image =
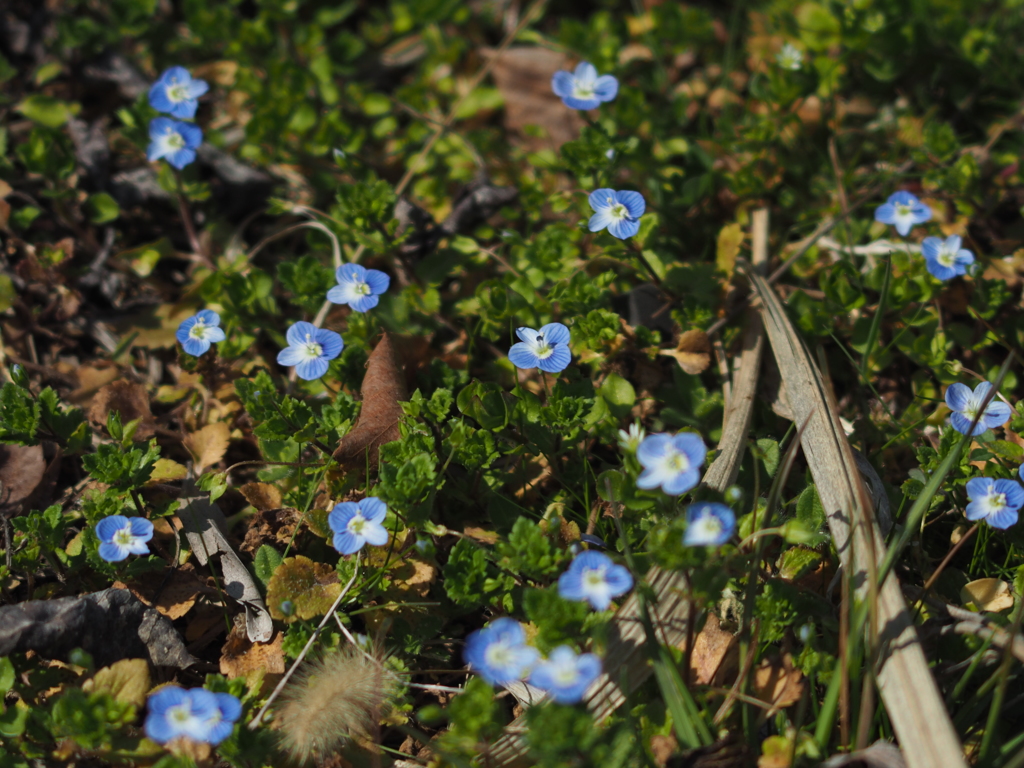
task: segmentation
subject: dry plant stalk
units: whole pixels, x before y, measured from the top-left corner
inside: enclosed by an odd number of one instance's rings
[[[857,592],[864,599],[873,571],[886,550],[851,449],[834,404],[818,370],[790,322],[777,296],[763,278],[755,273],[749,275],[754,292],[761,303],[761,314],[787,393],[795,423],[805,425],[800,441],[826,514],[830,530],[843,566],[862,585]],[[891,575],[877,589],[877,619],[880,669],[878,673],[879,690],[910,768],[965,768],[961,746],[932,675],[895,575]]]

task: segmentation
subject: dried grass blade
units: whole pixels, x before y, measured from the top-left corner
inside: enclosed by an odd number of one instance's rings
[[[885,549],[849,445],[830,395],[817,369],[790,322],[777,296],[763,279],[751,273],[752,287],[762,303],[761,311],[768,337],[783,379],[796,423],[807,423],[801,443],[822,502],[828,514],[829,527],[844,567],[852,570],[854,578],[866,581]],[[878,675],[880,692],[910,768],[964,768],[963,751],[935,683],[896,578],[892,574],[878,587],[877,600],[881,669]]]

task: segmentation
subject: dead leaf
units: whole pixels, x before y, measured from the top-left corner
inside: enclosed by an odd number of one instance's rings
[[[506,128],[520,135],[531,149],[555,149],[567,142],[577,138],[584,122],[575,110],[567,109],[551,89],[551,78],[556,71],[571,68],[569,60],[564,54],[544,48],[528,46],[514,46],[500,53],[491,49],[482,49],[482,54],[488,58],[500,56],[491,69],[493,78],[504,99],[504,122]],[[525,126],[538,126],[546,130],[547,137],[526,136]]]
[[[365,466],[367,455],[371,466],[377,466],[379,446],[398,439],[400,435],[399,424],[403,411],[399,403],[407,399],[403,375],[388,334],[383,333],[379,342],[369,356],[366,373],[361,386],[362,404],[361,411],[351,431],[345,435],[332,457],[340,463],[358,467]]]
[[[239,490],[247,501],[259,511],[273,510],[282,508],[282,496],[280,490],[272,484],[260,482],[251,482],[240,486]]]
[[[754,672],[753,690],[756,697],[772,705],[773,710],[784,708],[798,702],[803,694],[804,684],[802,673],[792,665],[792,658],[790,654],[784,654],[781,658],[777,656],[764,659]]]
[[[196,574],[190,563],[175,570],[168,581],[159,592],[154,607],[162,614],[173,620],[180,618],[191,610],[200,594],[204,591],[205,587]]]
[[[738,223],[732,223],[723,227],[718,236],[716,255],[716,265],[719,271],[723,272],[726,280],[730,279],[733,273],[737,256],[745,235],[742,226]]]
[[[482,544],[492,545],[496,543],[500,538],[498,533],[494,531],[490,531],[476,526],[468,526],[463,529],[463,534],[467,537]]]
[[[722,686],[735,675],[738,664],[738,642],[733,634],[721,628],[718,616],[712,612],[694,641],[693,651],[690,655],[690,665],[694,683],[698,685],[709,685]]]
[[[678,742],[671,734],[667,735],[662,735],[656,734],[651,737],[650,744],[650,750],[654,763],[660,768],[665,768],[669,760],[675,753],[678,747]]]
[[[342,590],[336,569],[323,563],[317,563],[306,557],[300,555],[286,559],[276,568],[267,587],[267,602],[273,618],[290,622],[300,619],[305,620],[324,615]],[[290,603],[293,609],[287,614],[280,609],[283,603]]]
[[[82,685],[82,689],[87,692],[106,692],[119,702],[130,704],[140,709],[145,705],[147,693],[150,687],[149,665],[145,659],[124,659],[96,672],[94,676]]]
[[[681,334],[676,350],[660,350],[659,354],[674,357],[684,372],[693,375],[701,373],[709,367],[711,359],[711,346],[709,338],[704,331],[694,329]]]
[[[43,445],[23,446],[8,444],[0,444],[0,514],[7,516],[16,514],[23,505],[31,500],[43,484],[47,466],[44,458]]]
[[[790,768],[795,751],[791,740],[784,736],[778,735],[771,735],[762,742],[762,753],[757,762],[757,768]]]
[[[1014,598],[1008,583],[995,578],[982,578],[970,582],[962,587],[960,594],[962,604],[966,606],[972,602],[979,610],[996,612],[1012,608],[1014,604]]]
[[[221,673],[230,679],[249,676],[252,672],[262,672],[270,674],[281,675],[286,671],[283,650],[283,633],[278,632],[270,643],[252,643],[236,625],[226,640],[219,663]]]
[[[154,434],[153,420],[146,388],[140,384],[124,380],[119,380],[101,387],[94,397],[89,412],[89,419],[98,427],[102,428],[106,426],[111,410],[120,414],[122,424],[126,424],[136,419],[142,419],[135,433],[135,440],[146,440]]]
[[[184,479],[187,475],[188,471],[185,466],[173,460],[162,458],[156,461],[150,477],[146,482],[147,486],[157,483],[166,483],[172,481]]]
[[[192,455],[195,461],[195,471],[198,476],[207,468],[219,463],[223,458],[230,441],[230,431],[227,425],[221,422],[217,422],[208,425],[186,437],[185,445]]]
[[[117,379],[120,375],[119,370],[113,366],[104,368],[85,365],[77,368],[74,373],[78,380],[79,386],[67,396],[68,402],[78,405],[88,402],[97,392],[101,388]]]

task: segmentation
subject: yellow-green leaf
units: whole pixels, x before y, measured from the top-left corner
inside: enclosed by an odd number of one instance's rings
[[[734,270],[737,256],[744,237],[743,229],[739,223],[733,223],[723,227],[718,236],[716,256],[716,265],[719,271],[725,274],[726,278],[731,278]]]

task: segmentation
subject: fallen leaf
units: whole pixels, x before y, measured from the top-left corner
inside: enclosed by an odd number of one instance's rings
[[[743,227],[738,223],[732,223],[723,227],[718,236],[716,254],[716,265],[719,271],[724,273],[726,280],[730,279],[733,273],[737,256],[744,238]]]
[[[15,515],[25,503],[30,501],[43,483],[47,468],[42,445],[24,446],[9,444],[0,444],[0,514],[7,516]]]
[[[765,739],[761,745],[762,753],[757,762],[757,768],[790,768],[794,754],[793,744],[791,740],[784,736],[774,735]]]
[[[556,149],[568,141],[576,139],[584,122],[575,110],[567,109],[551,89],[551,79],[554,72],[570,68],[570,61],[564,54],[545,48],[526,46],[513,46],[500,53],[491,49],[482,49],[483,55],[488,58],[500,57],[492,66],[492,75],[496,85],[504,99],[504,123],[506,128],[520,135],[531,149]],[[546,130],[547,137],[526,136],[525,126],[538,126]]]
[[[254,672],[282,675],[286,670],[283,651],[283,633],[278,632],[270,643],[252,643],[239,628],[235,627],[226,640],[219,663],[220,673],[231,679],[238,677],[246,677]]]
[[[158,483],[166,483],[172,481],[184,479],[187,475],[188,471],[185,466],[171,459],[160,458],[155,462],[153,470],[149,478],[146,482],[146,486]]]
[[[247,501],[259,511],[273,510],[282,508],[282,496],[280,490],[272,484],[260,482],[251,482],[240,486],[239,490]]]
[[[302,555],[286,559],[276,568],[267,588],[267,602],[273,618],[290,622],[297,619],[306,620],[325,614],[338,596],[342,588],[336,570],[329,565],[317,563]],[[289,601],[293,609],[287,614],[281,610],[281,605]]]
[[[773,711],[789,706],[800,700],[804,689],[803,674],[792,666],[792,658],[790,654],[784,654],[781,658],[777,656],[764,659],[754,671],[753,689],[756,697],[772,705]]]
[[[709,685],[722,686],[734,675],[738,664],[738,643],[735,635],[721,628],[718,616],[712,612],[694,641],[693,651],[690,655],[690,665],[694,683],[698,685]]]
[[[74,372],[80,385],[67,396],[68,402],[78,405],[84,404],[94,397],[98,390],[104,386],[113,382],[121,375],[118,369],[114,366],[102,368],[85,365],[77,368]]]
[[[650,750],[654,763],[660,768],[665,768],[669,760],[675,753],[678,747],[678,741],[671,735],[662,735],[656,734],[651,737],[650,744]]]
[[[146,390],[142,384],[121,380],[102,386],[93,398],[88,417],[98,428],[106,427],[111,410],[120,414],[122,424],[127,424],[136,419],[142,419],[134,435],[136,440],[146,440],[154,434],[153,419]]]
[[[1008,583],[995,578],[982,578],[970,582],[962,587],[960,594],[962,604],[966,606],[972,602],[979,610],[996,612],[1012,608],[1014,604],[1014,598]]]
[[[340,463],[356,467],[365,466],[367,456],[371,466],[377,466],[379,445],[399,439],[399,422],[404,413],[399,402],[407,399],[403,375],[388,334],[383,332],[380,340],[369,356],[366,373],[361,386],[362,406],[358,417],[351,431],[343,437],[332,457]]]
[[[189,435],[185,439],[185,445],[192,455],[195,461],[195,472],[198,476],[207,468],[219,463],[223,458],[230,441],[230,431],[227,425],[221,422],[212,423]]]
[[[697,329],[687,331],[680,336],[676,350],[660,350],[659,354],[674,357],[684,372],[693,375],[701,373],[709,367],[711,359],[711,346],[709,338],[705,332]]]
[[[189,563],[182,567],[175,570],[165,585],[159,590],[154,608],[173,621],[190,612],[198,597],[204,590],[204,585],[198,578],[193,568]]]
[[[475,526],[468,526],[463,529],[464,535],[480,543],[491,545],[496,544],[500,537],[497,532],[488,530]]]
[[[93,677],[82,684],[82,689],[87,692],[106,692],[119,702],[130,704],[140,709],[145,705],[147,694],[150,688],[149,664],[143,659],[123,659],[111,665],[98,670]]]

